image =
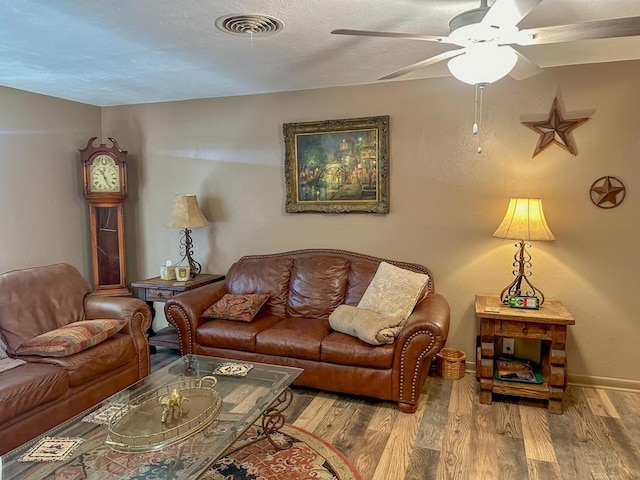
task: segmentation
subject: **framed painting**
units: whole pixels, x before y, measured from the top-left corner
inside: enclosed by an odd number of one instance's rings
[[[360,212],[384,214],[389,213],[389,187],[388,183],[389,167],[388,151],[389,135],[389,116],[298,123],[287,123],[283,125],[285,148],[286,213],[310,212],[331,213],[343,213]]]

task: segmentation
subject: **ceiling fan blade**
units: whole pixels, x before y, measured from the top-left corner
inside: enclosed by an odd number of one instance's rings
[[[513,78],[516,80],[522,80],[538,74],[544,70],[541,67],[531,61],[525,56],[517,50],[510,47],[502,47],[505,48],[511,48],[515,52],[518,57],[517,63],[516,64],[509,74]]]
[[[519,45],[531,45],[557,43],[591,39],[610,38],[632,36],[640,35],[640,16],[638,17],[631,17],[587,22],[576,24],[545,27],[521,30],[520,33],[524,39],[518,42]]]
[[[543,0],[496,0],[480,23],[485,25],[506,26],[515,26],[537,6]]]
[[[405,39],[429,41],[452,44],[456,44],[458,43],[446,36],[441,36],[421,34],[394,32],[387,32],[363,30],[341,29],[337,29],[330,32],[332,34],[355,36],[377,37]]]
[[[465,52],[467,48],[461,48],[463,49],[452,50],[444,52],[440,54],[421,61],[405,67],[380,78],[377,80],[384,80],[393,79],[419,69],[459,55]]]

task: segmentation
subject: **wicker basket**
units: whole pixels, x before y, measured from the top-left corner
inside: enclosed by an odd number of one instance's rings
[[[443,348],[440,352],[436,354],[436,370],[438,375],[445,379],[457,380],[463,377],[465,373],[465,366],[466,354],[459,350],[451,348]]]

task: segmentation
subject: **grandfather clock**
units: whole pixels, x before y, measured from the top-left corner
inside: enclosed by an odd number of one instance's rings
[[[126,152],[120,149],[115,139],[109,138],[112,144],[109,148],[104,143],[96,147],[92,144],[98,137],[91,137],[84,149],[79,150],[82,164],[83,194],[89,205],[89,211],[94,293],[109,296],[132,296],[126,286],[126,272],[123,203],[127,196]]]

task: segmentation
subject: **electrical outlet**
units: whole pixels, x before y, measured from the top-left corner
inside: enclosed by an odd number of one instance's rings
[[[513,355],[515,353],[514,348],[514,339],[512,338],[503,338],[502,349],[502,353],[505,354]]]

